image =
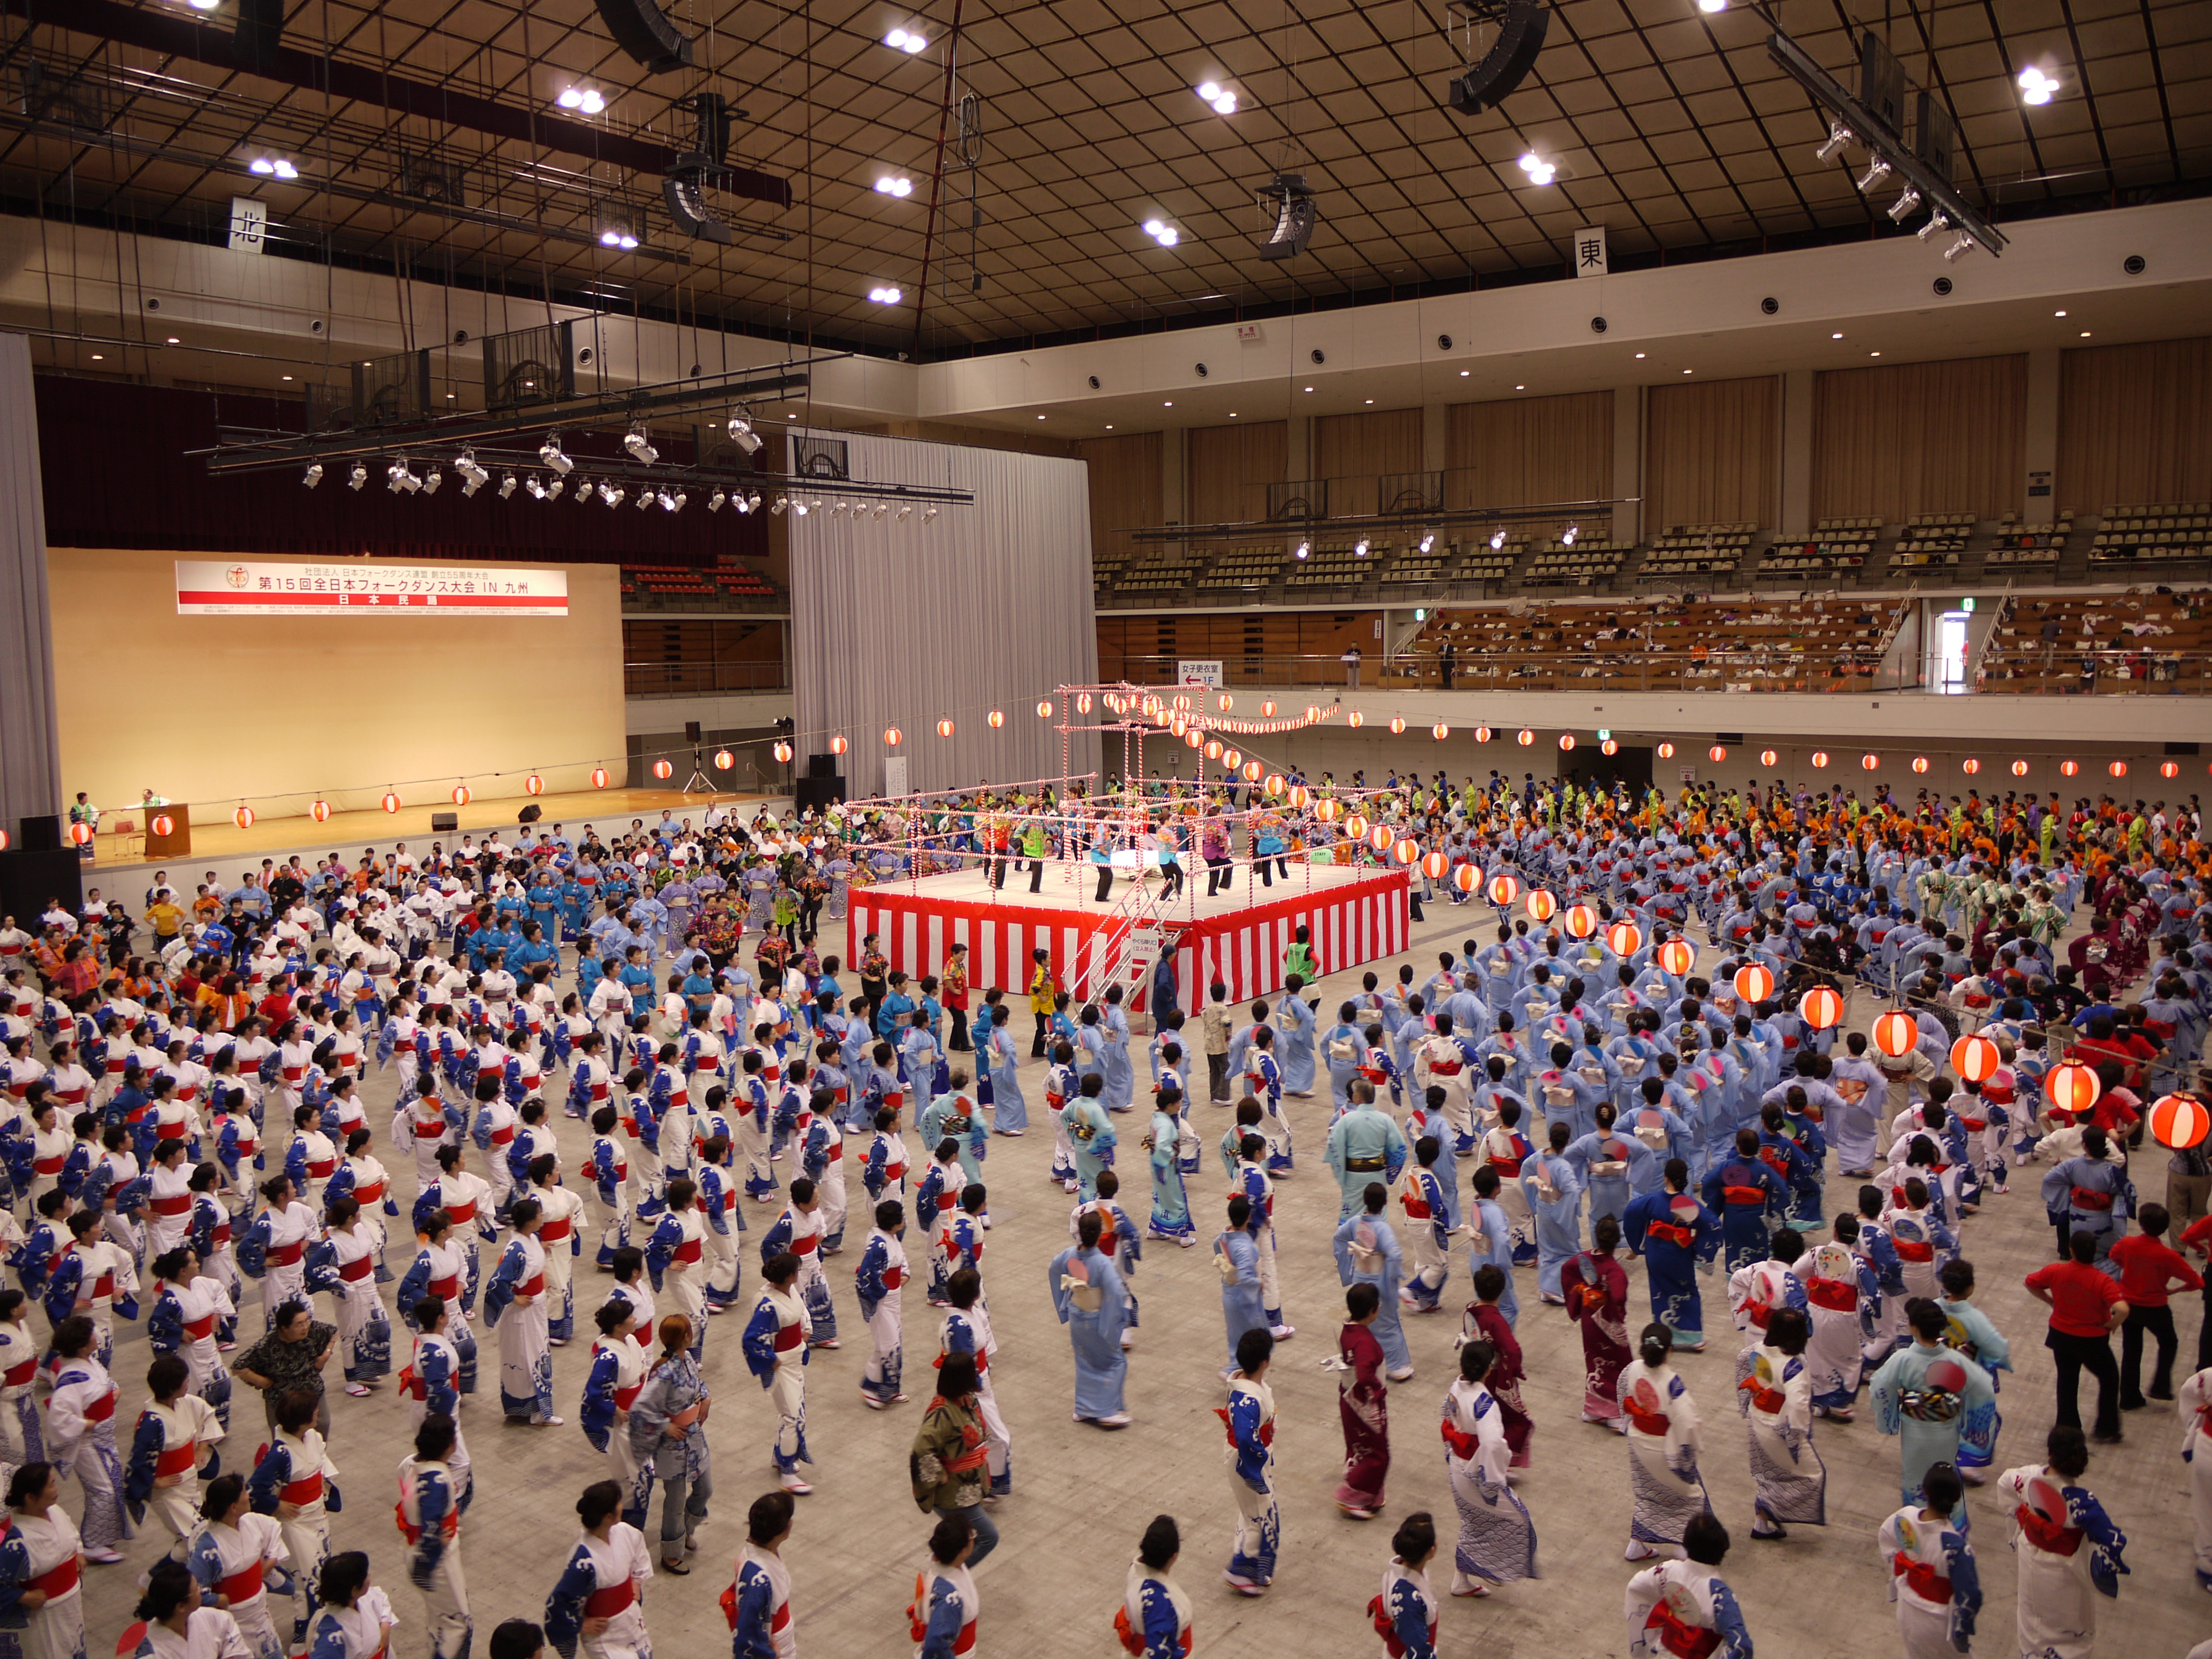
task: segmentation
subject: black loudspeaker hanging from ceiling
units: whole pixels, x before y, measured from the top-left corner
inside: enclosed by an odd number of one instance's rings
[[[241,65],[266,69],[272,64],[282,43],[285,0],[238,0],[237,20],[234,33],[235,54]]]
[[[1463,116],[1471,117],[1498,106],[1519,86],[1536,61],[1547,35],[1551,10],[1545,0],[1504,0],[1504,3],[1489,9],[1498,23],[1497,36],[1487,53],[1464,75],[1449,82],[1449,107]]]
[[[616,43],[649,73],[659,74],[692,65],[695,60],[693,39],[683,33],[653,0],[596,0],[597,9]]]

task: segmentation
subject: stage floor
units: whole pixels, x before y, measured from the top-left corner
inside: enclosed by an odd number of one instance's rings
[[[860,961],[867,934],[875,933],[890,965],[915,976],[941,970],[952,943],[969,945],[970,984],[979,992],[998,986],[1018,1003],[1026,992],[1034,949],[1046,949],[1062,987],[1088,994],[1103,988],[1130,914],[1120,906],[1127,878],[1119,876],[1108,902],[1095,902],[1096,869],[1079,866],[1074,882],[1060,869],[1048,868],[1039,894],[1027,892],[1028,874],[1009,872],[1005,887],[993,893],[980,868],[853,890],[842,945],[848,965]],[[1277,877],[1271,888],[1241,883],[1237,895],[1206,896],[1203,881],[1189,883],[1176,902],[1159,905],[1159,921],[1170,930],[1179,1002],[1187,1010],[1198,1006],[1208,985],[1219,979],[1234,1001],[1280,989],[1284,959],[1300,926],[1308,928],[1313,953],[1330,973],[1404,951],[1408,933],[1407,875],[1403,871],[1293,866],[1291,878]]]

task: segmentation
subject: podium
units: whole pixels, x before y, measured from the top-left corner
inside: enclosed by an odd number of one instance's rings
[[[169,805],[136,809],[143,813],[143,858],[149,862],[191,857],[192,848],[189,805],[177,804]],[[172,820],[171,833],[165,836],[155,833],[155,821],[165,816]]]

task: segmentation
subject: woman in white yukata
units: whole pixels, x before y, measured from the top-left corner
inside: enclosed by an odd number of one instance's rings
[[[84,1559],[78,1529],[61,1506],[58,1472],[54,1465],[33,1461],[13,1472],[7,1492],[9,1528],[0,1540],[0,1613],[23,1621],[16,1639],[23,1659],[87,1659],[81,1578]]]
[[[1488,1597],[1492,1585],[1538,1577],[1535,1530],[1527,1508],[1507,1484],[1510,1455],[1498,1406],[1484,1382],[1496,1356],[1489,1343],[1476,1339],[1460,1349],[1460,1375],[1443,1400],[1442,1430],[1447,1449],[1447,1469],[1460,1522],[1451,1594],[1457,1596]]]
[[[2057,1426],[2048,1434],[2045,1465],[2027,1465],[2005,1472],[1996,1482],[1996,1490],[2014,1504],[2012,1542],[2017,1562],[2017,1635],[2019,1652],[2040,1659],[2091,1659],[2095,1649],[2098,1599],[2117,1600],[2127,1539],[2081,1481],[2089,1460],[2087,1445],[2079,1427]]]
[[[1811,1328],[1802,1310],[1785,1307],[1771,1314],[1762,1341],[1743,1350],[1736,1365],[1737,1401],[1747,1429],[1750,1466],[1755,1488],[1753,1538],[1766,1540],[1785,1537],[1784,1523],[1825,1525],[1825,1465],[1813,1443],[1812,1376],[1802,1358]]]
[[[369,1583],[369,1559],[364,1553],[349,1551],[330,1556],[322,1565],[318,1587],[321,1612],[312,1625],[310,1659],[373,1659],[387,1652],[391,1631],[398,1621],[384,1590]]]
[[[653,1553],[641,1530],[620,1518],[625,1488],[615,1480],[602,1480],[586,1487],[574,1507],[584,1528],[547,1602],[546,1638],[565,1659],[574,1659],[580,1643],[587,1659],[651,1659],[651,1644],[642,1613],[642,1587],[654,1577]]]
[[[278,1591],[289,1596],[293,1584],[284,1568],[289,1559],[278,1518],[253,1513],[242,1475],[223,1474],[208,1484],[201,1505],[202,1524],[188,1540],[185,1564],[205,1595],[235,1620],[252,1659],[285,1659],[289,1646],[277,1632],[270,1610],[268,1575],[273,1568],[276,1573]]]
[[[199,1587],[180,1563],[164,1559],[152,1568],[136,1610],[143,1633],[135,1648],[136,1659],[253,1659],[234,1615],[220,1607],[200,1605]]]
[[[1697,1462],[1700,1449],[1698,1414],[1680,1374],[1671,1366],[1673,1333],[1668,1325],[1656,1322],[1644,1327],[1639,1336],[1638,1357],[1624,1367],[1618,1380],[1619,1397],[1626,1422],[1633,1509],[1625,1559],[1636,1562],[1673,1553],[1680,1545],[1688,1521],[1711,1508]]]

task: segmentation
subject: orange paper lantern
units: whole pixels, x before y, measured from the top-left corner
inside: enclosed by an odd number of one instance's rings
[[[1054,712],[1054,704],[1048,699],[1041,699],[1036,706],[1038,717],[1042,719],[1049,719]]]
[[[1830,757],[1826,750],[1816,750],[1810,758],[1812,765],[1816,769],[1826,769],[1830,762]]]
[[[1491,879],[1487,890],[1492,903],[1501,908],[1508,906],[1518,896],[1522,890],[1518,878],[1509,873],[1502,873]]]
[[[1601,754],[1607,757],[1612,757],[1618,754],[1620,747],[1618,741],[1609,738],[1602,740],[1600,744]]]
[[[2011,763],[2011,770],[2014,775],[2024,777],[2028,774],[2029,764],[2024,758]]]
[[[92,824],[78,821],[70,825],[70,837],[73,843],[81,848],[92,844],[95,833]],[[241,806],[234,816],[241,829],[247,827],[252,820],[250,809]]]
[[[1532,729],[1523,728],[1518,732],[1516,740],[1521,746],[1527,747],[1534,746],[1534,734]]]
[[[594,788],[604,789],[609,786],[610,776],[606,768],[595,768],[592,775],[592,782]]]
[[[1492,739],[1493,731],[1486,725],[1478,725],[1474,732],[1476,742],[1480,744],[1486,744]]]
[[[1751,962],[1738,969],[1731,982],[1739,996],[1749,1003],[1763,1003],[1772,995],[1775,983],[1772,973],[1763,964]]]
[[[2102,1084],[2094,1070],[2085,1065],[2069,1062],[2053,1067],[2045,1075],[2045,1097],[2052,1108],[2077,1118],[2089,1113],[2102,1093]]]
[[[2071,778],[2078,775],[2080,769],[2079,763],[2074,760],[2069,759],[2061,763],[2059,769],[2063,776]]]
[[[1390,826],[1379,823],[1373,825],[1368,832],[1367,844],[1376,852],[1383,852],[1392,845],[1393,833]]]
[[[311,818],[317,823],[327,822],[331,815],[332,808],[327,800],[319,799],[311,803],[309,812]],[[155,820],[155,834],[166,837],[171,831],[160,826],[173,822],[165,817]]]
[[[1656,748],[1656,757],[1662,760],[1671,760],[1675,755],[1675,746],[1670,742],[1662,742]]]
[[[658,779],[665,781],[672,776],[672,763],[664,757],[656,761],[651,769],[653,775]]]
[[[1208,760],[1218,761],[1224,754],[1224,744],[1217,738],[1209,738],[1204,743],[1203,752]]]
[[[1922,756],[1914,757],[1911,763],[1911,769],[1917,774],[1923,775],[1929,769],[1929,763],[1927,757]]]
[[[1971,1035],[1956,1039],[1950,1048],[1949,1060],[1953,1069],[1962,1080],[1977,1084],[1984,1083],[2002,1065],[2002,1057],[1996,1044],[1986,1037]]]
[[[387,814],[396,814],[400,809],[402,804],[401,799],[396,792],[387,791],[382,795],[380,805]]]
[[[1606,932],[1607,947],[1618,957],[1626,958],[1632,957],[1641,948],[1643,939],[1641,929],[1632,922],[1623,921],[1613,923]]]
[[[937,734],[942,738],[949,738],[953,736],[956,729],[954,721],[949,718],[941,718],[936,724]]]
[[[1561,918],[1562,927],[1568,935],[1577,939],[1588,939],[1596,932],[1600,920],[1595,907],[1583,903],[1577,903],[1569,907]]]
[[[1771,749],[1761,750],[1760,763],[1763,767],[1772,768],[1777,763],[1778,757],[1777,751]]]
[[[1261,763],[1255,759],[1246,762],[1242,769],[1242,775],[1248,783],[1259,781],[1263,775],[1264,769]]]
[[[1318,705],[1309,704],[1305,711],[1305,719],[1310,722],[1318,721],[1322,717],[1322,711]]]
[[[849,741],[844,734],[834,734],[829,744],[832,753],[837,755],[842,755],[848,752],[849,748]]]
[[[1667,940],[1659,946],[1656,953],[1658,963],[1663,972],[1676,979],[1685,978],[1694,969],[1697,953],[1694,945],[1684,938],[1675,937]]]
[[[452,800],[456,806],[467,805],[472,797],[471,793],[465,785],[458,785],[450,792]]]
[[[1243,763],[1243,758],[1240,751],[1233,748],[1230,748],[1225,750],[1221,758],[1224,769],[1232,773],[1237,772]]]
[[[1448,723],[1439,721],[1432,728],[1432,738],[1440,741],[1446,739],[1449,736],[1449,729]]]
[[[1869,753],[1862,756],[1861,764],[1863,769],[1871,772],[1879,769],[1880,763],[1879,755]]]
[[[526,776],[525,785],[526,793],[533,797],[540,795],[544,792],[544,783],[542,775],[533,773]]]
[[[1893,1009],[1878,1017],[1873,1024],[1872,1037],[1875,1047],[1885,1056],[1893,1059],[1900,1058],[1911,1052],[1918,1042],[1919,1027],[1910,1013]]]
[[[793,758],[794,746],[788,742],[779,740],[772,748],[772,755],[778,763],[787,763]],[[734,755],[726,750],[718,753],[715,758],[715,764],[723,770],[731,769],[734,762]]]
[[[1391,849],[1391,854],[1395,862],[1402,866],[1411,866],[1420,855],[1420,850],[1418,842],[1411,837],[1402,837],[1395,843]]]
[[[1360,729],[1364,725],[1364,715],[1361,711],[1355,709],[1347,714],[1347,726],[1352,729]]]
[[[733,752],[726,749],[717,750],[714,757],[714,764],[717,769],[726,771],[733,769],[735,757]],[[787,744],[779,743],[775,748],[775,757],[780,762],[789,760],[790,747]]]
[[[1206,744],[1205,734],[1200,731],[1194,729],[1185,734],[1184,740],[1186,745],[1194,750],[1202,750]]]
[[[1281,773],[1273,773],[1267,775],[1263,787],[1267,793],[1271,796],[1281,797],[1288,787],[1287,779]]]
[[[1306,786],[1300,784],[1291,787],[1288,797],[1288,804],[1294,810],[1303,810],[1310,805],[1312,794]]]
[[[1389,723],[1389,729],[1393,734],[1402,734],[1406,729],[1406,722],[1403,718],[1394,716]]]
[[[1079,713],[1088,714],[1092,710],[1092,701],[1091,694],[1085,692],[1078,694],[1076,701],[1076,707]]]
[[[2201,1144],[2212,1129],[2212,1116],[2203,1102],[2195,1095],[2178,1091],[2162,1096],[2151,1105],[2148,1123],[2152,1134],[2159,1143],[2176,1151],[2186,1151]]]
[[[1261,709],[1263,717],[1273,718],[1277,711],[1277,705],[1272,698],[1263,700]]]
[[[1969,757],[1962,763],[1962,770],[1968,775],[1977,775],[1981,769],[1981,763],[1978,758]]]
[[[1557,912],[1558,903],[1556,896],[1547,889],[1530,890],[1524,902],[1524,907],[1529,917],[1539,923],[1548,922]]]
[[[1451,878],[1454,886],[1462,894],[1472,894],[1480,886],[1484,874],[1478,865],[1462,864],[1453,871]]]
[[[1570,752],[1576,747],[1576,739],[1572,733],[1563,733],[1559,741],[1559,746],[1562,752]]]
[[[1342,804],[1334,797],[1325,797],[1316,803],[1315,809],[1316,817],[1324,823],[1334,823],[1342,812]]]
[[[1355,811],[1346,818],[1343,827],[1343,833],[1349,838],[1355,841],[1364,839],[1370,823],[1364,815]]]
[[[896,747],[902,740],[902,733],[900,729],[894,726],[886,728],[883,735],[883,739],[887,746]]]
[[[1709,758],[1717,764],[1724,762],[1727,757],[1727,750],[1724,745],[1716,744],[1709,750]]]
[[[156,815],[151,821],[149,827],[154,836],[159,838],[166,839],[174,834],[175,825],[173,817],[166,813]],[[6,844],[5,833],[0,833],[0,850],[4,850]]]
[[[2178,777],[2179,768],[2178,763],[2169,760],[2161,763],[2159,769],[2161,776],[2169,780]]]
[[[1230,693],[1222,692],[1218,695],[1216,701],[1218,710],[1225,713],[1234,707],[1234,697]]]
[[[1425,877],[1432,881],[1443,878],[1449,868],[1449,856],[1441,850],[1431,850],[1422,857],[1421,866]]]
[[[2117,760],[2110,763],[2108,769],[2111,775],[2116,779],[2123,778],[2127,775],[2128,766],[2127,762]]]
[[[1838,1024],[1844,1017],[1844,1005],[1843,996],[1832,988],[1818,985],[1801,998],[1798,1012],[1807,1026],[1815,1031],[1827,1030]]]
[[[0,851],[7,850],[12,843],[12,834],[4,829],[0,829]]]

